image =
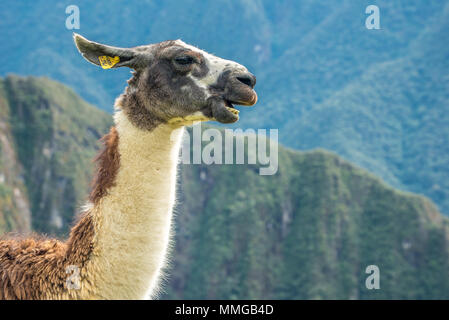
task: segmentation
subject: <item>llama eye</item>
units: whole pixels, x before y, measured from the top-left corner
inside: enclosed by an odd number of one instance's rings
[[[190,56],[181,56],[176,58],[175,57],[175,62],[181,65],[188,65],[193,63],[194,62],[194,58]]]

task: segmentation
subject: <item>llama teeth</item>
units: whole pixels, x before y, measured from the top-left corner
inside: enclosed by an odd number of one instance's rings
[[[226,107],[227,109],[228,110],[232,113],[236,115],[237,115],[239,114],[239,110],[238,110],[234,108],[228,107]]]

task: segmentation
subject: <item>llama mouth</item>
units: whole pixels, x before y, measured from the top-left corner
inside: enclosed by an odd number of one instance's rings
[[[234,105],[232,104],[234,103],[228,100],[225,100],[225,106],[228,111],[232,113],[238,117],[239,113],[239,110],[235,109]]]
[[[208,109],[203,110],[203,114],[212,119],[221,123],[233,123],[239,120],[239,111],[233,106],[236,104],[240,104],[240,102],[236,102],[232,100],[229,100],[220,96],[210,97],[209,100]]]

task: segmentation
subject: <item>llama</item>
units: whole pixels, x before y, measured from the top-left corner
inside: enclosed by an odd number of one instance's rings
[[[170,238],[172,211],[175,202],[176,172],[183,127],[197,121],[214,120],[223,123],[234,123],[239,117],[234,104],[250,106],[256,103],[257,95],[253,89],[256,81],[254,76],[243,66],[235,62],[219,58],[178,40],[129,48],[118,48],[90,41],[76,33],[73,40],[82,56],[90,62],[106,69],[125,66],[133,69],[133,74],[124,92],[115,100],[114,125],[103,139],[104,147],[96,158],[97,168],[88,202],[71,231],[67,241],[35,237],[18,239],[11,238],[0,241],[0,299],[140,299],[157,297],[162,270],[166,262]]]

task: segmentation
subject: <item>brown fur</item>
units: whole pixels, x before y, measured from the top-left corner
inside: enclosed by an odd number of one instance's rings
[[[92,188],[89,199],[92,203],[97,204],[99,200],[106,194],[108,189],[114,185],[115,180],[120,164],[120,158],[118,150],[118,145],[119,137],[115,127],[111,127],[110,132],[101,139],[104,145],[103,150],[98,155],[95,160],[98,165],[96,173],[92,183]]]
[[[88,210],[81,215],[78,221],[72,229],[67,242],[37,236],[22,239],[18,237],[14,237],[0,241],[0,299],[59,299],[76,298],[78,292],[67,288],[66,282],[70,274],[66,273],[66,268],[72,264],[80,269],[80,276],[84,283],[87,280],[83,276],[83,269],[91,254],[93,247],[95,231],[92,213]],[[112,187],[119,167],[118,136],[116,129],[112,127],[109,133],[102,138],[105,147],[96,158],[98,169],[93,181],[90,199],[94,204],[107,193],[108,188]]]
[[[0,299],[27,299],[63,299],[76,297],[77,290],[67,290],[66,281],[70,274],[66,274],[66,268],[70,265],[79,266],[82,278],[82,268],[88,259],[93,246],[94,231],[92,219],[89,211],[83,214],[77,225],[72,228],[69,239],[66,243],[53,239],[34,238],[22,239],[11,239],[0,241]]]

